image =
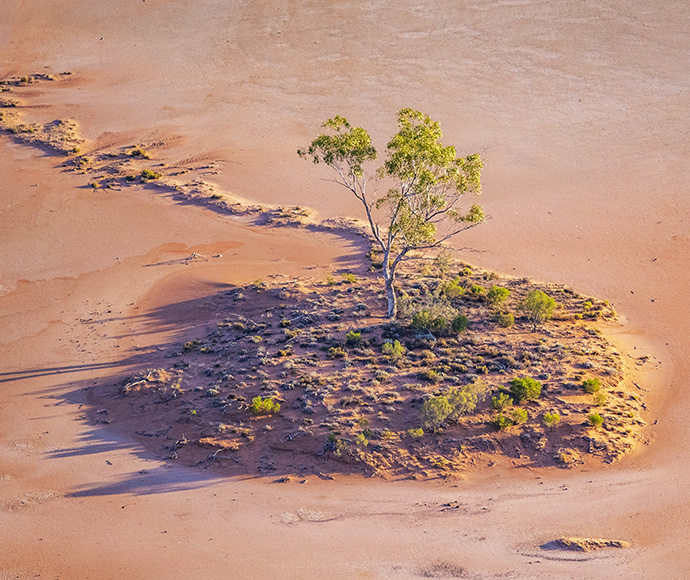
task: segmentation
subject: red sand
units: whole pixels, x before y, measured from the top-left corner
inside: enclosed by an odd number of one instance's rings
[[[219,184],[254,201],[309,205],[328,215],[356,214],[360,208],[323,179],[329,174],[298,159],[294,150],[308,141],[324,118],[337,113],[367,127],[382,146],[393,127],[395,109],[412,105],[441,121],[448,143],[485,156],[484,202],[493,219],[457,241],[466,260],[511,274],[548,279],[612,300],[627,320],[622,340],[642,354],[655,354],[663,363],[646,378],[652,443],[643,453],[600,471],[514,471],[505,466],[452,485],[350,479],[279,485],[260,479],[226,479],[156,461],[111,427],[90,426],[83,413],[89,386],[135,365],[153,349],[189,332],[194,318],[183,301],[203,297],[228,282],[244,282],[275,273],[316,275],[355,263],[355,248],[347,241],[290,230],[249,229],[227,218],[142,191],[108,192],[87,190],[84,176],[60,172],[58,159],[0,136],[1,287],[0,503],[0,578],[354,578],[411,578],[454,573],[463,568],[476,578],[687,578],[690,509],[686,501],[689,396],[687,266],[690,251],[688,185],[688,6],[679,0],[658,6],[643,2],[444,2],[422,7],[417,3],[233,3],[148,0],[138,3],[3,0],[0,4],[0,75],[73,71],[67,84],[41,83],[15,93],[37,108],[26,111],[36,121],[73,117],[98,146],[160,141],[159,160],[225,160]],[[563,535],[629,539],[634,546],[611,557],[574,561],[551,559],[536,546]],[[461,511],[440,512],[439,503],[461,501]],[[182,260],[194,251],[209,258],[188,265]]]

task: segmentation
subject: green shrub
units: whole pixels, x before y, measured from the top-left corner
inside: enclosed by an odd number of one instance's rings
[[[356,438],[356,445],[360,447],[364,447],[368,446],[369,442],[365,433],[363,432],[359,434],[358,434]]]
[[[542,421],[545,427],[550,428],[554,428],[560,423],[561,417],[558,413],[545,413],[543,417]]]
[[[424,402],[420,410],[420,419],[424,428],[432,431],[436,431],[441,428],[445,421],[453,411],[451,404],[445,396],[441,395],[431,397]]]
[[[417,439],[421,438],[424,434],[424,430],[421,428],[418,428],[414,429],[409,429],[407,432],[408,437],[412,439]]]
[[[479,285],[475,284],[473,284],[470,289],[471,293],[476,296],[479,296],[484,294],[485,292],[485,288]]]
[[[509,312],[497,312],[494,316],[494,320],[503,328],[511,328],[514,324],[514,315]]]
[[[148,169],[143,169],[140,174],[143,180],[154,180],[158,179],[162,177],[162,174],[153,171]]]
[[[590,425],[596,429],[599,429],[603,424],[603,419],[600,414],[596,413],[593,413],[588,416],[588,418]]]
[[[528,418],[528,414],[526,410],[521,408],[517,408],[512,411],[511,416],[512,420],[515,425],[520,425],[526,422]]]
[[[550,319],[556,306],[555,300],[542,291],[538,290],[534,290],[529,292],[520,305],[520,309],[522,313],[533,325],[533,330],[536,330],[538,325]]]
[[[587,393],[592,395],[600,391],[601,387],[601,381],[597,378],[591,378],[583,381],[582,384],[583,390]]]
[[[278,413],[281,407],[279,403],[269,397],[265,398],[258,396],[252,399],[252,403],[249,407],[249,412],[255,415],[266,415]]]
[[[455,334],[459,334],[467,329],[469,322],[468,318],[462,314],[458,314],[452,321],[451,326],[452,330]]]
[[[405,355],[406,351],[405,347],[397,340],[393,341],[388,340],[382,345],[382,350],[383,354],[389,357],[394,362],[399,360]]]
[[[355,274],[348,272],[340,274],[342,277],[344,282],[348,284],[352,284],[356,283],[357,279],[357,277]]]
[[[510,390],[514,399],[518,404],[524,400],[529,401],[537,400],[540,396],[542,387],[540,383],[533,379],[528,377],[521,378],[515,378],[511,381]]]
[[[466,289],[462,286],[461,282],[461,278],[458,276],[452,281],[447,282],[442,285],[442,291],[447,298],[452,299],[457,299],[461,298],[465,293]]]
[[[485,400],[489,392],[489,388],[487,384],[480,380],[462,387],[450,387],[444,394],[451,407],[450,419],[456,419],[460,416],[474,412],[479,402]]]
[[[509,418],[502,414],[499,414],[493,418],[489,423],[493,427],[498,430],[505,430],[513,425],[513,421]]]
[[[497,306],[502,303],[506,301],[510,294],[510,291],[506,288],[501,287],[497,286],[492,286],[489,290],[487,294],[487,298],[492,306]]]
[[[346,335],[346,341],[348,345],[353,346],[357,346],[362,343],[361,332],[350,331]]]
[[[492,408],[501,411],[512,405],[512,398],[505,393],[500,392],[496,397],[492,397]]]
[[[428,309],[423,309],[413,314],[411,325],[415,330],[425,330],[432,333],[440,333],[444,331],[448,325],[447,320],[444,316],[436,316]]]

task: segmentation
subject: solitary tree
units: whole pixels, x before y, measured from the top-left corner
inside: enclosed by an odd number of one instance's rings
[[[544,292],[539,290],[534,290],[529,292],[520,305],[520,309],[525,317],[532,323],[535,332],[538,325],[543,323],[547,320],[551,319],[554,310],[556,306],[555,300]]]
[[[367,189],[367,179],[364,169],[364,164],[377,158],[377,153],[366,130],[359,127],[352,127],[346,119],[337,116],[322,124],[329,131],[316,137],[306,149],[298,150],[299,156],[330,166],[337,174],[336,182],[348,189],[363,204],[374,241],[383,254],[382,271],[388,302],[387,317],[394,318],[397,313],[395,285],[396,269],[401,262],[420,257],[420,253],[440,246],[457,234],[483,221],[485,217],[481,207],[475,204],[465,210],[461,209],[461,197],[468,193],[479,194],[481,190],[480,177],[482,162],[478,154],[458,158],[455,148],[441,144],[442,133],[438,123],[418,111],[403,109],[398,112],[399,130],[388,143],[386,160],[375,174],[379,179],[387,178],[393,185],[381,196],[372,195]]]

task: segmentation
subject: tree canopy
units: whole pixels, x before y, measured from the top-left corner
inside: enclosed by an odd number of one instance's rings
[[[479,194],[481,190],[480,175],[483,164],[478,154],[458,158],[455,147],[442,145],[440,124],[421,112],[406,108],[398,112],[398,131],[387,144],[386,159],[373,175],[390,186],[382,196],[372,196],[367,190],[367,178],[364,166],[378,157],[367,130],[360,127],[352,127],[346,118],[338,116],[328,120],[322,125],[327,131],[317,136],[306,149],[297,150],[300,156],[331,167],[337,174],[337,182],[349,190],[364,206],[375,245],[383,253],[382,270],[388,301],[388,317],[395,317],[397,312],[395,285],[396,268],[403,261],[420,257],[421,253],[441,246],[456,234],[483,221],[485,217],[481,207],[474,204],[463,210],[460,198],[466,194]]]

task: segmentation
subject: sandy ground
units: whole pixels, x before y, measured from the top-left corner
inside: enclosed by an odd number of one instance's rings
[[[16,93],[36,107],[28,112],[38,121],[77,118],[87,138],[99,146],[158,141],[161,162],[224,160],[218,183],[244,197],[259,202],[309,205],[325,216],[355,214],[360,210],[295,154],[325,117],[339,113],[368,128],[381,145],[393,129],[395,109],[412,105],[441,121],[448,142],[485,156],[484,202],[493,219],[457,241],[466,260],[508,273],[552,280],[612,300],[627,322],[618,338],[633,350],[657,356],[663,363],[645,377],[653,442],[643,453],[600,471],[515,471],[503,466],[452,485],[350,479],[279,485],[260,479],[230,479],[160,463],[111,427],[90,427],[82,407],[96,382],[123,372],[193,330],[194,316],[183,302],[216,292],[225,285],[280,273],[321,276],[331,269],[356,266],[356,247],[351,241],[290,230],[260,229],[144,191],[92,192],[81,175],[60,172],[58,159],[0,137],[0,286],[0,386],[0,578],[385,578],[458,577],[462,568],[470,578],[686,578],[690,573],[686,449],[690,441],[688,380],[688,269],[688,62],[690,11],[685,2],[587,1],[572,3],[480,0],[461,2],[243,2],[152,0],[136,3],[0,0],[0,76],[70,70],[73,77],[59,88],[43,83]],[[572,561],[538,549],[539,545],[566,534],[631,540],[632,549]],[[441,511],[447,501],[460,501],[462,510]],[[206,259],[186,263],[192,251]]]

